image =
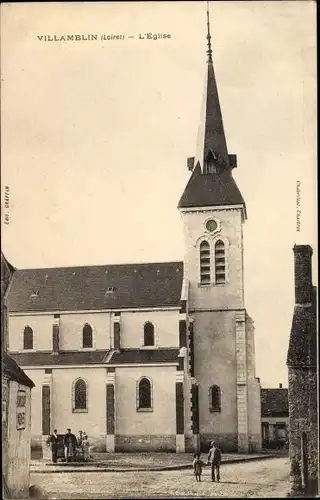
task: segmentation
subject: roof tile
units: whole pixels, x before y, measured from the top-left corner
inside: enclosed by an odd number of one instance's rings
[[[80,310],[124,309],[129,308],[179,306],[183,279],[183,262],[163,262],[161,263],[107,265],[97,266],[75,267],[19,270],[14,273],[7,303],[9,312],[75,311]],[[39,295],[34,295],[37,290]]]
[[[261,416],[264,417],[273,416],[275,417],[280,416],[288,416],[289,412],[288,389],[284,388],[270,389],[261,389]]]

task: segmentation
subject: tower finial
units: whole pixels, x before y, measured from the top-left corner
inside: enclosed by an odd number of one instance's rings
[[[208,63],[212,63],[212,57],[211,40],[210,27],[209,8],[209,1],[207,1],[207,37],[208,47],[207,54],[208,58],[207,61]]]

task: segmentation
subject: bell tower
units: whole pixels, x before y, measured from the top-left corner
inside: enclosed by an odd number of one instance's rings
[[[243,225],[247,218],[245,202],[232,174],[237,165],[236,155],[228,153],[212,55],[209,13],[207,8],[207,62],[205,83],[195,156],[188,159],[188,169],[192,172],[178,205],[183,220],[184,242],[184,278],[189,284],[188,306],[193,326],[194,385],[198,394],[192,399],[197,401],[198,409],[192,412],[193,418],[199,420],[193,428],[198,429],[200,441],[207,442],[211,439],[218,439],[225,450],[247,451],[260,448],[260,388],[255,376],[253,323],[247,314],[244,304]]]

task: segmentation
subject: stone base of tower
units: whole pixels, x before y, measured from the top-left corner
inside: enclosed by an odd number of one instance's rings
[[[211,441],[216,441],[221,449],[222,453],[232,453],[237,452],[238,448],[238,437],[236,433],[221,433],[217,434],[211,433],[205,433],[201,435],[201,451],[204,453],[208,452]]]

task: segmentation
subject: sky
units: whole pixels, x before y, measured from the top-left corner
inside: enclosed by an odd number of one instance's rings
[[[8,260],[17,268],[30,268],[179,260],[183,258],[182,219],[176,207],[190,174],[187,169],[187,157],[194,156],[206,66],[206,2],[181,2],[38,3],[2,4],[1,28],[2,138],[1,212],[2,248]],[[210,2],[213,58],[229,153],[237,153],[238,163],[234,176],[246,202],[248,217],[244,229],[245,306],[255,322],[256,372],[263,387],[287,386],[286,356],[294,303],[293,244],[309,244],[314,248],[313,278],[316,285],[316,226],[316,7],[313,1],[263,2],[231,2]],[[98,34],[98,40],[66,42],[40,40],[44,35],[59,36]],[[147,39],[147,33],[170,34],[170,38]],[[125,39],[101,40],[103,35],[123,35]],[[9,193],[9,208],[5,207],[5,192]],[[300,213],[300,231],[297,231],[297,209]],[[297,183],[301,202],[297,208]]]

